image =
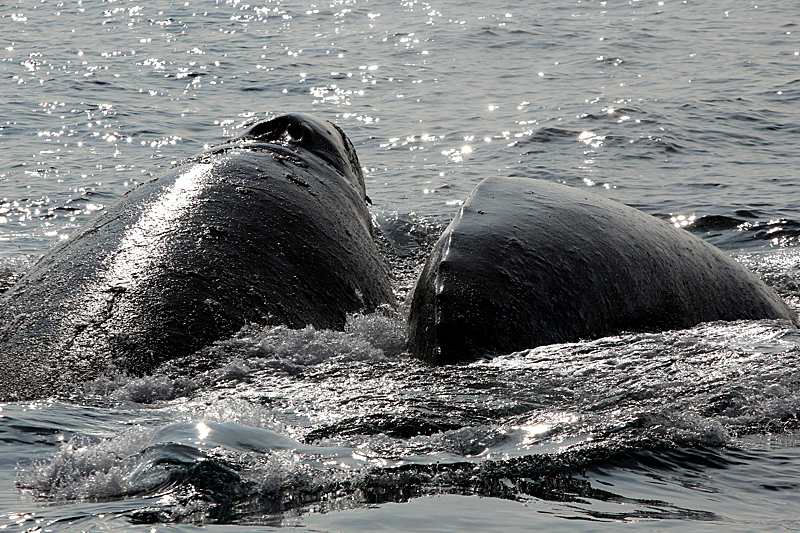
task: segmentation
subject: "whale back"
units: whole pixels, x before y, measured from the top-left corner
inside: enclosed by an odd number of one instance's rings
[[[483,356],[516,351],[541,345],[589,339],[627,331],[657,331],[690,327],[705,321],[771,318],[795,321],[795,315],[778,296],[749,270],[712,245],[641,211],[576,188],[528,178],[486,178],[473,192],[439,239],[418,280],[411,303],[409,319],[409,349],[413,356],[438,364],[464,362]]]
[[[359,167],[342,172],[340,159],[336,165],[318,156],[327,147],[319,142],[306,146],[294,142],[283,145],[228,143],[179,164],[154,179],[133,189],[44,256],[2,298],[0,341],[0,399],[18,399],[44,396],[105,373],[145,374],[165,360],[188,355],[220,339],[228,338],[248,323],[284,325],[294,328],[343,329],[347,314],[394,302],[386,266],[373,240],[371,218],[364,199],[363,181],[354,185],[351,177],[362,175]],[[272,128],[303,125],[303,115],[271,123]],[[331,145],[344,145],[339,130],[330,126]]]

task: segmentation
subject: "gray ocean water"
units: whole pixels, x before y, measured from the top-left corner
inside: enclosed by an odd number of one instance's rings
[[[800,5],[793,2],[646,0],[502,2],[392,0],[262,1],[18,0],[0,3],[0,281],[5,288],[53,245],[131,188],[179,160],[236,134],[252,121],[287,111],[311,113],[337,123],[353,141],[365,170],[375,221],[410,264],[394,288],[404,298],[425,251],[480,179],[489,176],[530,176],[582,187],[669,220],[731,253],[762,277],[796,310],[800,306]],[[405,355],[402,310],[350,318],[346,332],[250,328],[198,355],[196,364],[168,365],[146,379],[112,375],[87,385],[84,395],[0,405],[0,528],[9,531],[195,531],[264,530],[372,532],[537,531],[800,531],[800,333],[779,320],[704,324],[690,330],[630,335],[532,349],[461,367],[429,368]]]

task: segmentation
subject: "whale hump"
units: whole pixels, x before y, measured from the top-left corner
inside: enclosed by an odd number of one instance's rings
[[[145,374],[164,361],[187,355],[236,333],[246,324],[283,325],[293,328],[344,329],[347,314],[395,303],[385,262],[373,240],[371,216],[366,205],[363,175],[351,142],[336,125],[307,115],[289,114],[255,123],[244,134],[178,164],[153,179],[134,188],[45,255],[3,297],[0,315],[0,401],[48,396],[105,373]]]
[[[786,319],[796,324],[796,317],[786,304],[752,272],[712,245],[687,232],[643,212],[580,189],[529,178],[498,178],[486,178],[476,187],[437,242],[419,277],[411,301],[409,319],[409,350],[412,355],[434,364],[458,363],[543,345],[590,339],[628,331],[657,331],[686,328],[706,321],[748,319]]]

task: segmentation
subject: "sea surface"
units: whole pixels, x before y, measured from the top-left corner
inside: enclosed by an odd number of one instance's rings
[[[269,1],[15,0],[0,2],[0,283],[5,288],[51,247],[131,188],[181,160],[242,131],[250,122],[287,111],[310,113],[337,123],[353,141],[366,174],[374,218],[405,263],[394,284],[403,302],[428,249],[476,184],[486,176],[528,176],[577,186],[641,209],[716,244],[755,271],[795,309],[800,303],[800,3],[708,0],[497,0],[349,0]],[[407,357],[402,307],[350,318],[345,332],[249,327],[197,355],[197,362],[167,365],[150,377],[109,376],[88,384],[83,395],[0,405],[0,528],[4,531],[197,531],[374,532],[800,531],[800,333],[786,322],[765,320],[702,324],[689,330],[627,335],[531,349],[460,367],[431,368]]]

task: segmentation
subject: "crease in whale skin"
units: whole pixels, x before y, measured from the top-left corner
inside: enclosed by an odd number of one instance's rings
[[[256,123],[242,135],[184,161],[159,176],[132,189],[40,259],[4,296],[0,312],[0,401],[46,397],[104,373],[145,374],[165,360],[188,355],[202,347],[229,336],[248,323],[284,325],[294,328],[343,329],[347,314],[361,310],[371,311],[381,304],[396,305],[386,265],[373,240],[371,217],[367,207],[363,175],[352,143],[336,125],[307,115],[289,114]]]
[[[419,277],[411,299],[408,323],[409,354],[432,364],[454,364],[549,344],[572,342],[626,332],[662,331],[688,328],[703,322],[748,319],[784,319],[797,326],[796,314],[752,272],[725,253],[696,236],[641,211],[580,189],[531,178],[495,178],[484,179],[475,189],[435,245]]]

